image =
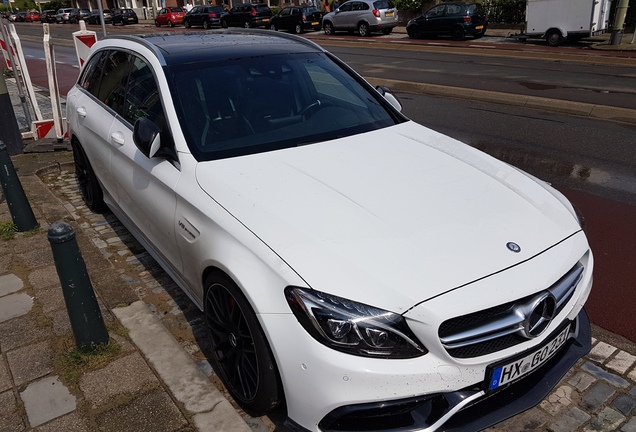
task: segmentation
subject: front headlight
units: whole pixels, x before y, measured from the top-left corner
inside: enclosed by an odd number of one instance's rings
[[[285,290],[286,298],[294,314],[303,327],[319,342],[331,348],[347,353],[364,357],[401,359],[422,356],[428,352],[412,332],[401,315],[314,290],[288,286]]]

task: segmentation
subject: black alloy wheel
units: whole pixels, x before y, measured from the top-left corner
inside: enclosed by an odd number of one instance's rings
[[[204,20],[202,25],[205,30],[206,28],[206,30],[210,28],[210,24],[208,20]]]
[[[90,210],[99,213],[106,211],[107,207],[103,199],[103,192],[98,182],[95,174],[86,155],[78,141],[73,141],[72,146],[76,178],[81,195],[85,203]]]
[[[461,41],[465,40],[465,33],[464,29],[460,26],[455,26],[451,31],[451,36],[453,40],[457,41]]]
[[[298,23],[295,25],[294,32],[297,34],[301,34],[303,32],[303,28],[302,23]]]
[[[229,277],[220,273],[215,273],[207,277],[205,284],[204,313],[206,323],[211,332],[213,356],[210,360],[215,370],[234,399],[251,416],[261,416],[273,409],[280,402],[282,391],[277,369],[263,332],[250,304],[240,290]]]

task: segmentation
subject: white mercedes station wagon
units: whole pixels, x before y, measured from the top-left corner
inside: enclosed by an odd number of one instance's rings
[[[259,416],[284,403],[287,427],[294,431],[348,431],[479,430],[516,414],[540,402],[590,346],[590,326],[583,307],[592,286],[593,257],[580,218],[564,196],[544,182],[464,144],[415,123],[401,114],[398,100],[388,89],[374,88],[337,58],[312,42],[295,36],[259,30],[232,31],[111,37],[96,43],[67,101],[67,115],[79,186],[87,205],[95,211],[113,211],[204,313],[214,346],[211,364],[236,402],[250,414]]]

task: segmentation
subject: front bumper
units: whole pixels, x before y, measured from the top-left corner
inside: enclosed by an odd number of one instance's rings
[[[555,356],[529,375],[497,391],[488,394],[486,382],[462,390],[397,400],[342,406],[330,412],[318,424],[320,431],[333,432],[364,430],[369,431],[412,431],[416,430],[475,431],[486,428],[533,407],[544,399],[578,360],[589,352],[591,347],[590,322],[585,312],[582,308],[574,322],[574,334]],[[292,431],[308,431],[289,418],[285,425]]]

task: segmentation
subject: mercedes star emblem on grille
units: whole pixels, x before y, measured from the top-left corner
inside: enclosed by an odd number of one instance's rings
[[[523,323],[523,331],[524,336],[530,339],[534,338],[542,334],[555,316],[557,303],[553,295],[549,292],[545,292],[534,300],[531,305],[531,311],[526,317]]]

